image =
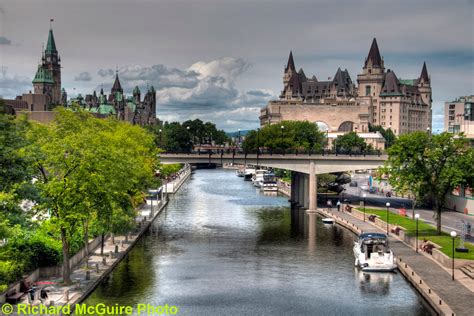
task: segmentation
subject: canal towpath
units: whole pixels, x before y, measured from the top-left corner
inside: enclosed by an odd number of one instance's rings
[[[450,315],[453,313],[456,315],[471,315],[474,308],[474,288],[469,288],[455,278],[462,277],[462,273],[458,271],[453,282],[450,272],[445,269],[432,259],[427,257],[421,252],[416,252],[413,248],[391,234],[389,237],[391,248],[396,256],[399,269],[438,313]],[[367,221],[359,219],[346,212],[330,211],[326,209],[318,209],[318,213],[334,218],[339,223],[358,234],[362,232],[377,232],[386,233],[383,230]],[[409,275],[406,274],[405,263],[410,269]],[[423,288],[419,287],[420,279],[422,280]],[[420,277],[417,279],[413,278],[415,275]]]

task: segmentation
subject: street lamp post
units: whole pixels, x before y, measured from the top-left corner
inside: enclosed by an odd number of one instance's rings
[[[238,146],[240,146],[241,138],[241,130],[239,127],[238,132]]]
[[[326,131],[326,147],[328,148],[326,148],[328,155],[329,153],[329,137],[328,132],[329,134],[329,128],[327,128]]]
[[[386,216],[386,231],[388,237],[389,234],[389,210],[390,204],[388,201],[386,204],[387,211]]]
[[[420,216],[419,214],[415,214],[416,226],[416,251],[418,254],[418,221]]]
[[[364,216],[363,219],[365,223],[366,217],[366,207],[365,209],[366,201],[366,196],[367,196],[364,192],[363,197],[363,212]]]
[[[260,128],[258,128],[257,131],[257,169],[259,165],[260,146],[259,148],[259,138]]]
[[[159,129],[159,136],[160,144],[160,148],[162,148],[162,129]]]
[[[283,135],[284,127],[285,126],[281,125],[281,140],[282,152],[284,150],[283,147]]]
[[[194,144],[193,136],[191,133],[191,141],[190,141],[192,145],[191,146],[191,151],[192,153],[192,149],[194,148],[192,148]],[[186,128],[188,133],[190,133],[190,126],[187,126]]]
[[[452,279],[454,282],[454,257],[455,251],[454,242],[457,235],[458,234],[454,231],[451,231],[450,236],[451,234],[452,240]]]

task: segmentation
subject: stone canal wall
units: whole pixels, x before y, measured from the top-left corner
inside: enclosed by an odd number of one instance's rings
[[[188,164],[187,164],[177,173],[177,177],[164,185],[164,193],[173,194],[177,192],[181,186],[190,176],[192,172],[192,167]]]

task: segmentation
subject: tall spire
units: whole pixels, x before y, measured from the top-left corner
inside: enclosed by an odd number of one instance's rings
[[[294,72],[296,71],[294,62],[292,52],[291,50],[290,53],[287,65],[285,69],[285,72],[287,72],[289,68],[290,69]]]
[[[425,61],[423,64],[422,71],[420,76],[420,80],[424,80],[423,81],[428,83],[430,82],[427,70],[426,63]]]
[[[117,68],[116,73],[115,81],[111,90],[111,92],[113,95],[116,91],[117,92],[123,93],[123,89],[122,89],[118,75],[118,70]]]
[[[57,51],[56,47],[53,33],[51,21],[52,23],[53,19],[51,19],[50,22],[50,27],[47,44],[45,53],[57,53]]]
[[[372,66],[373,67],[382,67],[382,58],[381,58],[377,43],[376,38],[374,38],[370,48],[368,56],[365,62],[365,66],[367,66],[368,61],[371,60]]]

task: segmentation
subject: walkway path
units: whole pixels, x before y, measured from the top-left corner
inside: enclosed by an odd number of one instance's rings
[[[407,263],[430,287],[435,292],[442,298],[457,315],[473,315],[474,307],[474,293],[468,289],[457,280],[452,281],[451,274],[431,259],[420,253],[416,253],[413,249],[401,241],[397,238],[390,236],[391,247],[398,260],[402,258],[403,262]],[[365,232],[379,232],[386,233],[383,230],[369,223],[356,218],[348,213],[335,211],[332,215],[336,215],[355,225]]]
[[[47,282],[53,282],[55,286],[44,286],[48,288],[48,298],[42,302],[39,300],[39,291],[36,291],[35,298],[32,302],[26,294],[19,303],[32,305],[61,306],[69,305],[72,311],[74,305],[80,302],[90,294],[95,288],[129,252],[166,205],[167,199],[160,201],[153,201],[153,214],[152,218],[150,217],[151,209],[151,200],[147,200],[138,212],[137,220],[137,229],[129,235],[126,241],[124,236],[115,236],[113,244],[110,237],[105,240],[104,245],[104,256],[101,256],[101,246],[97,247],[89,256],[87,259],[89,269],[86,269],[85,258],[78,266],[73,268],[71,275],[72,285],[62,285],[62,277],[48,278]],[[11,315],[17,315],[16,309]]]

